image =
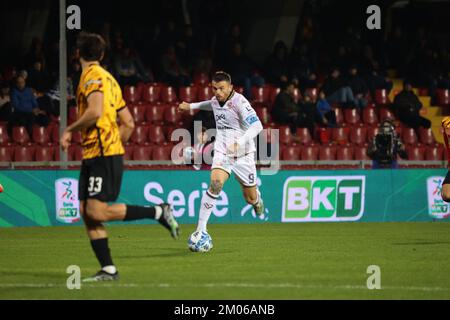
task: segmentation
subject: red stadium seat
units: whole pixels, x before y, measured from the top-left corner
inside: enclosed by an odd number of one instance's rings
[[[366,107],[363,111],[362,118],[364,124],[372,126],[377,124],[378,123],[378,119],[375,108]]]
[[[395,119],[394,113],[388,109],[386,108],[381,108],[379,111],[379,117],[380,121],[382,121],[388,119]]]
[[[164,118],[165,105],[153,105],[146,108],[146,112],[145,117],[147,121],[155,124],[159,124],[163,122]]]
[[[197,93],[198,101],[203,101],[210,100],[214,95],[213,91],[211,86],[203,86],[197,88]]]
[[[346,123],[350,125],[358,124],[360,121],[360,117],[357,109],[353,108],[351,109],[345,109],[344,112],[344,118]]]
[[[50,143],[50,138],[48,134],[47,129],[44,127],[37,126],[33,126],[32,131],[32,138],[33,142],[42,145],[47,144],[49,141]]]
[[[139,144],[143,144],[147,142],[148,140],[148,134],[149,128],[146,126],[136,126],[130,138],[130,140],[132,143]]]
[[[15,147],[7,146],[0,146],[0,162],[11,162],[13,158],[14,148]]]
[[[344,117],[343,112],[341,108],[335,108],[334,110],[336,117],[336,124],[338,125],[342,125],[344,122]]]
[[[337,160],[341,160],[350,161],[354,159],[354,151],[353,147],[349,146],[341,146],[337,148],[337,152],[336,157]]]
[[[198,100],[197,97],[197,87],[193,86],[188,86],[190,87],[180,87],[179,90],[179,97],[180,101],[191,102],[195,102]]]
[[[348,128],[338,127],[340,128],[332,128],[332,141],[336,142],[339,144],[346,144],[348,141]]]
[[[301,93],[299,89],[297,88],[295,88],[293,94],[293,98],[296,104],[297,103],[300,101],[301,97]]]
[[[133,148],[133,152],[132,156],[133,160],[140,161],[146,161],[151,160],[151,156],[152,148],[151,146],[136,146]]]
[[[305,95],[307,95],[314,101],[316,101],[318,96],[318,89],[316,88],[306,88],[305,93]]]
[[[425,151],[425,160],[430,161],[440,161],[444,159],[444,148],[440,146],[435,146],[428,146]]]
[[[239,86],[234,86],[233,88],[235,89],[233,90],[239,93],[242,94],[244,93],[244,88]]]
[[[408,146],[406,149],[408,156],[408,160],[415,161],[420,161],[424,160],[425,157],[424,152],[425,151],[423,147],[412,146]]]
[[[138,125],[144,123],[145,121],[146,106],[142,105],[134,105],[129,107],[130,112],[133,118],[136,125]]]
[[[72,124],[74,122],[78,119],[78,111],[76,107],[69,107],[68,110],[68,124]]]
[[[68,160],[71,161],[81,161],[82,159],[83,154],[83,150],[81,146],[77,145],[71,145],[70,147],[69,145],[68,156]]]
[[[350,133],[350,142],[357,145],[363,145],[367,141],[366,137],[367,133],[367,129],[366,127],[356,126],[354,127],[352,127]]]
[[[193,83],[198,86],[204,86],[208,84],[209,84],[210,80],[208,74],[204,73],[195,73],[193,79]]]
[[[331,128],[318,128],[318,135],[320,143],[325,144],[329,143],[330,142],[331,132]]]
[[[143,101],[150,103],[155,103],[159,101],[160,99],[160,95],[161,87],[158,85],[154,84],[150,84],[150,85],[143,87]]]
[[[173,106],[166,107],[164,111],[164,120],[169,123],[174,124],[178,123],[181,119],[181,113],[179,112],[178,111],[176,106],[172,105]]]
[[[409,128],[405,127],[404,129],[403,127],[401,138],[402,136],[402,142],[408,145],[418,144],[418,139],[416,134],[413,128]]]
[[[0,125],[0,145],[4,145],[8,144],[10,140],[9,137],[7,130],[7,127],[3,125]]]
[[[259,107],[255,108],[256,113],[258,117],[263,125],[270,123],[270,114],[267,107]]]
[[[164,103],[173,103],[177,101],[177,96],[174,88],[169,86],[170,87],[162,87],[161,90],[161,101]]]
[[[445,107],[450,105],[450,94],[448,89],[436,89],[436,99],[437,105]]]
[[[34,161],[35,147],[33,146],[16,146],[14,149],[14,161],[17,162],[27,162]]]
[[[123,96],[126,102],[129,103],[134,103],[139,102],[141,98],[140,95],[140,91],[134,86],[125,86],[123,92]]]
[[[277,87],[273,87],[270,92],[269,97],[269,103],[272,104],[275,102],[277,95],[281,92],[281,88]]]
[[[309,145],[311,146],[305,146],[301,148],[301,160],[306,161],[311,161],[316,160],[318,159],[319,147],[314,145]]]
[[[169,146],[160,145],[153,147],[152,154],[152,159],[158,161],[171,160],[171,147]]]
[[[367,127],[366,133],[367,141],[368,142],[372,141],[373,139],[379,131],[379,128],[377,127]]]
[[[367,154],[367,147],[365,146],[357,146],[355,147],[354,148],[354,159],[357,160],[363,161],[364,160],[371,160],[369,156]]]
[[[308,128],[297,128],[296,135],[297,141],[300,143],[304,145],[307,145],[311,143],[312,142],[312,138],[310,132]]]
[[[77,131],[72,133],[72,143],[79,144],[83,143],[82,142],[82,136],[80,131]]]
[[[268,86],[258,87],[253,86],[251,90],[252,94],[252,100],[253,102],[262,103],[268,103],[269,101],[269,97],[271,89],[272,88]]]
[[[332,146],[321,146],[319,149],[319,160],[327,161],[336,160],[336,148]]]
[[[163,131],[163,127],[161,126],[150,126],[148,129],[148,141],[156,144],[160,144],[166,141],[166,139]]]
[[[24,144],[28,143],[30,140],[29,135],[25,127],[21,126],[22,127],[13,127],[12,132],[12,141],[15,143],[23,145]]]
[[[289,146],[287,147],[283,147],[282,150],[281,156],[281,160],[291,160],[291,161],[300,159],[300,149],[299,147]]]
[[[53,126],[49,126],[48,129],[49,134],[52,142],[58,144],[59,144],[59,125],[55,125]],[[73,136],[72,134],[72,138],[73,140]]]
[[[131,144],[129,144],[124,146],[125,152],[124,156],[124,160],[133,160],[133,153],[135,146]]]
[[[431,128],[425,129],[427,128],[420,127],[419,130],[419,135],[420,141],[422,144],[431,145],[436,143],[436,141],[433,133]]]
[[[375,102],[377,105],[381,105],[381,106],[390,104],[391,103],[388,96],[387,91],[386,89],[376,89],[375,94]]]
[[[281,144],[290,144],[292,140],[292,135],[289,126],[280,126],[279,129],[279,139]]]
[[[51,146],[39,146],[41,147],[37,147],[35,151],[35,160],[41,162],[47,162],[54,161],[55,147]]]

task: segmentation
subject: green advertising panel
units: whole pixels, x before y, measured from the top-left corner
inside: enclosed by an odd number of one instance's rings
[[[211,217],[211,223],[305,222],[348,221],[378,222],[385,221],[446,221],[450,214],[450,206],[440,199],[441,185],[447,170],[439,169],[404,169],[400,170],[349,170],[327,171],[281,171],[274,175],[259,175],[258,182],[267,210],[263,216],[257,217],[252,208],[243,200],[241,188],[236,180],[232,178],[227,182],[218,200]],[[47,171],[43,170],[22,170],[8,171],[0,171],[0,183],[4,186],[4,190],[0,195],[0,227],[21,226],[81,225],[78,197],[78,171],[64,170]],[[208,189],[209,171],[184,171],[126,171],[124,177],[118,202],[148,206],[164,202],[172,203],[175,216],[180,223],[196,223],[202,194]],[[153,223],[145,221],[133,223]]]

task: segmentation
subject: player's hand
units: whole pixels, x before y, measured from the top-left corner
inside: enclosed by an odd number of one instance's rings
[[[239,148],[239,144],[236,142],[232,144],[227,147],[227,151],[229,155],[235,156],[236,155]]]
[[[178,109],[179,112],[189,111],[190,109],[190,104],[185,102],[183,102],[179,104]]]
[[[72,138],[72,133],[65,130],[62,135],[61,139],[60,140],[60,144],[63,151],[67,152],[69,146]]]

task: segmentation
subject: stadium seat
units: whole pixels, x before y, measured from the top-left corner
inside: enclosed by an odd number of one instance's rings
[[[425,160],[430,161],[440,161],[444,159],[444,148],[439,146],[433,145],[435,146],[428,146],[425,151]]]
[[[423,161],[425,157],[424,152],[425,151],[423,147],[412,146],[408,146],[406,149],[406,151],[408,155],[408,160],[413,161]]]
[[[420,127],[419,130],[419,135],[420,143],[427,145],[431,145],[436,143],[436,141],[433,133],[431,128],[425,129],[427,128]]]
[[[235,89],[233,90],[239,93],[242,94],[244,93],[244,88],[239,86],[234,86],[233,88]]]
[[[362,117],[363,123],[370,126],[377,125],[378,123],[378,119],[375,108],[374,108],[367,107],[363,109]]]
[[[14,148],[15,147],[7,146],[0,146],[0,162],[11,162],[13,158]]]
[[[357,160],[363,161],[364,160],[371,160],[367,154],[367,146],[357,146],[355,147],[354,148],[354,159]]]
[[[177,100],[177,96],[174,88],[170,86],[166,87],[162,87],[161,90],[161,101],[164,103],[175,103]]]
[[[281,156],[281,160],[289,160],[291,161],[300,159],[300,148],[298,147],[293,146],[289,146],[287,147],[283,147],[282,150]]]
[[[388,109],[386,108],[380,108],[379,113],[379,117],[380,121],[383,121],[387,119],[395,119],[394,113]]]
[[[10,140],[9,137],[7,130],[7,127],[3,125],[0,125],[0,145],[4,145],[8,144]]]
[[[23,145],[24,144],[28,143],[30,140],[29,135],[25,127],[21,126],[19,127],[13,127],[12,132],[12,141],[15,143]]]
[[[336,148],[332,146],[320,146],[319,151],[319,160],[325,161],[329,161],[336,160]]]
[[[436,101],[437,105],[444,107],[449,106],[450,104],[450,94],[448,89],[436,89]]]
[[[54,161],[55,147],[51,146],[39,146],[41,147],[37,147],[35,151],[35,160],[39,162],[45,162]]]
[[[140,161],[147,161],[151,159],[151,155],[152,147],[150,146],[134,146],[132,156],[133,160]]]
[[[297,141],[300,143],[304,145],[307,145],[311,143],[312,142],[312,138],[310,132],[308,128],[297,128],[296,133]]]
[[[409,145],[417,144],[418,143],[418,139],[416,134],[413,128],[409,128],[405,127],[406,128],[403,128],[401,136],[402,139],[401,139],[404,144]]]
[[[179,90],[179,100],[191,103],[189,102],[194,102],[198,101],[197,96],[197,87],[195,86],[189,86],[187,87],[180,87]]]
[[[310,96],[313,101],[316,101],[318,96],[318,92],[319,93],[317,88],[306,88],[305,92],[305,96],[306,95]]]
[[[292,135],[289,126],[281,126],[277,129],[279,129],[279,139],[281,144],[290,144],[292,140]]]
[[[281,88],[277,87],[272,87],[272,88],[269,95],[269,102],[271,105],[275,102],[277,95],[281,92]]]
[[[379,128],[377,127],[367,127],[366,132],[367,142],[369,142],[373,140],[373,139],[379,131]]]
[[[69,145],[68,156],[68,160],[71,161],[81,161],[82,159],[83,154],[83,150],[81,146],[77,145],[71,145],[70,147]]]
[[[35,143],[42,145],[47,144],[49,141],[50,143],[50,138],[48,134],[47,129],[44,127],[37,126],[33,126],[32,131],[32,141]]]
[[[338,125],[342,125],[344,122],[344,117],[343,112],[341,108],[335,108],[334,110],[336,117],[336,124]]]
[[[362,126],[355,126],[350,129],[350,142],[356,145],[362,145],[365,143],[366,143],[367,128]]]
[[[166,140],[163,130],[163,127],[161,126],[149,126],[148,131],[148,141],[152,143],[159,144],[165,142]]]
[[[340,127],[336,128],[332,128],[332,134],[331,136],[333,141],[339,144],[346,144],[348,141],[348,128]]]
[[[164,111],[166,106],[164,105],[160,105],[156,104],[158,105],[153,105],[146,108],[146,112],[145,117],[147,121],[156,124],[160,124],[163,122],[164,118]]]
[[[295,103],[299,103],[302,97],[301,98],[301,93],[299,89],[297,88],[295,88],[293,92],[293,98]]]
[[[315,145],[308,145],[310,146],[305,146],[301,148],[301,160],[306,161],[311,161],[316,160],[318,159],[319,147]]]
[[[130,112],[133,118],[136,125],[142,124],[145,123],[146,118],[145,120],[146,107],[143,105],[134,105],[129,107]]]
[[[123,96],[126,102],[129,103],[135,103],[140,101],[141,97],[140,98],[140,93],[135,86],[125,86],[123,92]]]
[[[59,125],[52,125],[54,126],[50,126],[47,128],[50,136],[51,140],[52,143],[59,144]],[[73,135],[72,138],[73,140]]]
[[[327,144],[330,142],[331,132],[331,128],[318,128],[318,137],[321,144]]]
[[[267,107],[258,107],[256,108],[255,109],[256,113],[258,117],[263,125],[270,123],[270,115],[269,111]]]
[[[150,85],[143,87],[143,101],[146,102],[150,103],[154,103],[158,102],[160,98],[160,94],[161,88],[159,85],[151,84]]]
[[[13,158],[15,162],[25,162],[34,161],[35,147],[33,146],[16,146],[14,149],[14,156]]]
[[[171,146],[163,145],[159,145],[152,148],[152,160],[158,161],[171,160]]]
[[[195,73],[193,79],[193,83],[197,86],[204,86],[209,84],[210,80],[208,74],[204,73]]]
[[[77,131],[72,133],[72,143],[79,144],[83,143],[82,142],[82,136],[80,131]]]
[[[135,146],[131,144],[128,144],[124,145],[125,152],[124,156],[124,160],[133,160],[133,154],[134,148]]]
[[[360,121],[360,117],[357,109],[353,108],[351,109],[345,109],[344,112],[344,119],[346,124],[353,125],[358,124]]]
[[[213,91],[211,86],[200,86],[202,87],[197,87],[197,93],[198,101],[203,101],[210,100],[214,95]]]
[[[78,118],[78,111],[76,107],[69,107],[68,109],[67,120],[69,125],[75,122]]]
[[[259,87],[254,86],[251,88],[252,96],[252,101],[258,103],[268,103],[269,101],[269,96],[271,91],[271,87],[267,86]]]
[[[386,89],[376,89],[375,92],[375,103],[380,106],[382,106],[387,105],[391,103],[388,96],[387,91]]]
[[[346,161],[350,161],[354,159],[354,148],[350,146],[346,145],[348,146],[341,146],[337,148],[336,159],[339,160]]]
[[[149,128],[146,126],[136,126],[130,138],[130,140],[131,142],[139,145],[142,144],[146,143],[148,140],[148,132]]]
[[[171,105],[173,106],[166,107],[164,111],[164,120],[169,123],[174,124],[178,123],[181,119],[181,113],[177,111],[177,106]]]

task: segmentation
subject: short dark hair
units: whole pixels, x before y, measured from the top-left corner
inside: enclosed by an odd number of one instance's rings
[[[217,82],[225,81],[231,83],[231,76],[227,73],[223,71],[217,71],[213,76],[212,81]]]
[[[106,44],[103,38],[99,34],[84,32],[80,32],[77,38],[77,49],[79,49],[80,55],[84,60],[89,61],[99,61],[102,59],[105,52]]]

